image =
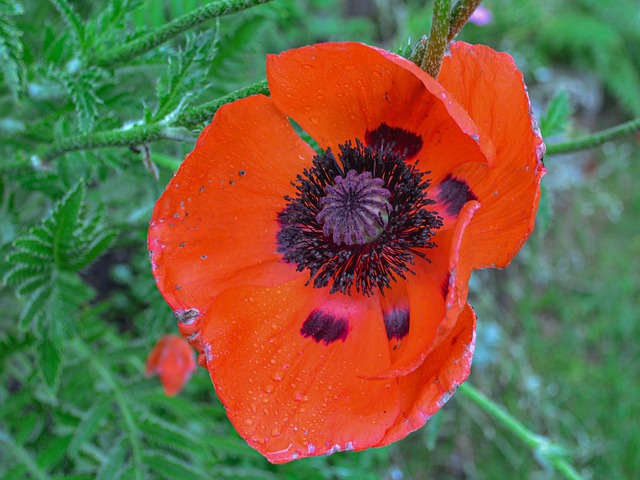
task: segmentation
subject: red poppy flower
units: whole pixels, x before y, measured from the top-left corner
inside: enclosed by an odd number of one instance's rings
[[[170,396],[175,396],[184,386],[189,379],[196,368],[196,364],[193,351],[189,344],[181,337],[177,335],[164,335],[156,344],[147,358],[145,373],[148,376],[158,374],[162,383],[165,393]]]
[[[388,445],[425,424],[468,376],[475,340],[475,315],[466,302],[469,274],[476,268],[506,266],[530,234],[537,208],[544,147],[536,129],[522,77],[511,57],[482,46],[454,43],[437,82],[405,58],[359,43],[326,43],[267,56],[267,75],[271,97],[256,95],[220,108],[156,205],[150,227],[149,244],[154,275],[162,293],[179,318],[179,330],[200,353],[199,362],[208,369],[218,395],[238,433],[271,461],[279,464],[299,457]],[[324,151],[319,155],[297,134],[304,130]]]

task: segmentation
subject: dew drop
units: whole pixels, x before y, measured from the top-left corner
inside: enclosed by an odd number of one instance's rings
[[[251,418],[246,418],[243,423],[247,426],[252,426],[254,424],[254,420]]]
[[[282,432],[281,432],[280,428],[276,426],[272,429],[271,434],[273,437],[277,437],[281,435]]]
[[[276,382],[279,382],[283,380],[284,376],[284,374],[283,373],[278,371],[279,372],[275,372],[271,375],[271,379]]]
[[[274,390],[274,386],[270,384],[267,384],[263,389],[265,393],[272,393]]]

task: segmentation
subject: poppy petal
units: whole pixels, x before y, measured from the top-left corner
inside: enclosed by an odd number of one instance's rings
[[[458,316],[466,304],[468,292],[468,283],[471,273],[471,266],[461,254],[461,250],[465,245],[466,231],[472,223],[474,216],[481,206],[478,202],[473,201],[467,203],[462,209],[458,217],[454,228],[438,233],[434,239],[438,245],[437,249],[429,250],[430,262],[414,271],[417,273],[405,282],[410,314],[410,326],[408,335],[392,347],[392,365],[388,370],[376,373],[375,378],[387,378],[406,375],[412,372],[421,365],[430,354],[450,333],[456,324]],[[388,310],[385,306],[386,299],[383,303],[383,311]],[[418,268],[423,262],[416,262]]]
[[[277,215],[286,205],[284,196],[294,190],[290,182],[311,162],[314,152],[294,131],[289,122],[268,97],[254,96],[222,107],[202,133],[194,149],[183,163],[155,207],[149,233],[148,243],[156,282],[165,299],[179,316],[187,312],[203,312],[221,289],[236,284],[272,285],[284,282],[299,274],[276,253]]]
[[[465,200],[476,199],[483,205],[466,233],[472,250],[464,254],[472,255],[474,268],[506,266],[519,250],[533,229],[540,192],[540,180],[545,171],[542,161],[544,146],[532,113],[522,74],[508,54],[497,52],[485,46],[454,42],[451,46],[451,55],[445,58],[438,80],[469,113],[479,127],[491,138],[496,151],[496,160],[490,167],[477,164],[465,164],[454,170],[434,190],[441,204],[447,193],[459,202],[447,202],[455,207]]]
[[[145,375],[150,376],[153,374],[158,374],[164,388],[165,393],[169,396],[174,396],[182,389],[197,367],[194,358],[194,351],[182,337],[175,335],[164,335],[157,343],[152,350],[147,358],[146,362]]]
[[[464,382],[469,375],[473,353],[475,348],[475,329],[476,317],[472,308],[467,304],[457,319],[455,326],[448,334],[428,356],[419,368],[415,370],[410,374],[397,379],[402,412],[392,428],[388,430],[384,438],[378,446],[383,446],[403,438],[411,432],[421,428],[448,400],[460,384]]]
[[[325,43],[291,50],[267,57],[267,77],[274,102],[288,116],[292,118],[324,148],[338,149],[339,144],[358,139],[374,146],[392,144],[419,159],[421,168],[431,172],[430,178],[435,182],[456,166],[466,162],[492,162],[494,153],[490,140],[482,134],[468,115],[436,81],[411,62],[397,55],[359,43]]]
[[[378,444],[398,416],[398,393],[395,381],[387,379],[370,380],[362,377],[390,365],[387,336],[377,300],[372,297],[355,298],[336,294],[328,295],[328,289],[308,289],[301,278],[276,287],[234,287],[220,294],[205,317],[202,340],[207,366],[219,397],[237,431],[254,447],[275,463],[283,463],[299,457],[321,455],[341,450],[361,450]]]

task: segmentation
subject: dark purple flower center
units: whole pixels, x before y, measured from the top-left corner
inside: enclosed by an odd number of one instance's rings
[[[416,256],[427,260],[426,249],[436,247],[431,239],[436,229],[442,225],[442,220],[436,212],[426,209],[434,203],[426,194],[430,182],[417,167],[406,163],[404,154],[385,147],[365,147],[357,140],[355,147],[349,142],[340,146],[341,152],[337,159],[329,149],[313,159],[313,166],[297,177],[295,197],[286,196],[287,206],[279,215],[280,230],[277,237],[278,249],[285,261],[296,264],[298,271],[309,270],[309,283],[318,289],[330,285],[332,293],[338,292],[350,294],[352,288],[365,295],[371,295],[378,291],[382,293],[399,277],[405,279]]]
[[[349,170],[344,178],[336,175],[334,185],[326,185],[325,190],[325,196],[319,200],[322,208],[315,218],[323,225],[323,232],[325,236],[332,237],[335,244],[362,245],[376,240],[386,227],[392,208],[388,200],[391,194],[384,186],[384,181],[379,178],[373,178],[370,172],[359,173],[355,170]]]

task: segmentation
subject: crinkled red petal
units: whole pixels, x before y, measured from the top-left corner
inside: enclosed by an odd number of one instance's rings
[[[496,156],[491,166],[472,164],[462,165],[450,172],[450,178],[463,183],[454,185],[462,192],[465,185],[482,206],[476,215],[466,234],[469,238],[470,249],[462,255],[473,260],[473,268],[506,266],[519,250],[533,230],[540,192],[540,180],[545,171],[542,161],[544,147],[532,112],[522,74],[508,54],[497,52],[485,46],[456,42],[451,45],[451,55],[445,58],[438,80],[467,111],[482,131],[489,136],[495,148]]]
[[[469,162],[492,163],[494,152],[490,141],[478,128],[456,101],[432,78],[411,62],[397,55],[359,43],[324,43],[296,49],[267,57],[267,77],[271,94],[277,106],[288,116],[294,120],[324,148],[330,147],[335,152],[344,141],[369,140],[386,144],[397,142],[411,151],[412,157],[418,159],[422,169],[430,171],[432,180],[437,181],[458,165]]]
[[[244,284],[271,285],[285,282],[298,275],[293,266],[284,263],[276,251],[277,215],[286,206],[285,195],[294,193],[291,182],[311,162],[314,152],[294,131],[286,117],[275,107],[271,99],[263,96],[254,96],[222,107],[200,136],[194,149],[187,157],[154,208],[148,240],[153,271],[157,284],[165,299],[179,316],[187,315],[190,323],[195,322],[194,317],[204,312],[219,292],[233,285]]]
[[[377,299],[362,297],[358,299],[338,294],[328,295],[328,289],[310,289],[302,279],[276,287],[235,287],[222,292],[216,299],[204,319],[201,340],[208,368],[217,393],[237,431],[249,444],[275,463],[283,463],[300,457],[320,455],[346,450],[361,450],[379,444],[400,413],[398,388],[394,380],[362,378],[391,365],[387,338]]]
[[[392,427],[386,433],[383,439],[378,446],[384,446],[401,439],[413,431],[419,428],[445,404],[460,384],[466,380],[469,374],[475,346],[475,325],[476,317],[471,307],[467,304],[458,317],[454,327],[448,334],[428,356],[418,369],[414,370],[411,374],[397,378],[397,383],[400,396],[400,407],[401,413]]]

